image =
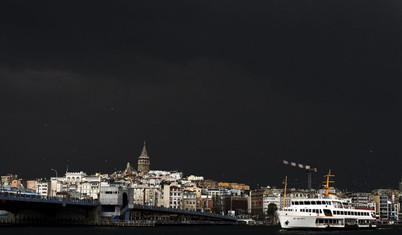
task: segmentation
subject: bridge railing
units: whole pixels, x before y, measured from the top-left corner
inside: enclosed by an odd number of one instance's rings
[[[28,201],[43,201],[56,203],[77,204],[95,205],[99,205],[99,201],[98,200],[86,199],[82,199],[66,197],[58,197],[46,196],[31,194],[26,194],[22,192],[13,193],[1,190],[0,191],[0,198],[3,199],[12,199]]]
[[[186,214],[200,216],[204,216],[217,218],[229,220],[237,220],[237,218],[235,217],[225,215],[221,215],[212,213],[195,211],[191,210],[186,210],[171,208],[155,206],[142,205],[138,204],[130,204],[130,208],[135,209],[148,210],[159,211],[175,213]]]

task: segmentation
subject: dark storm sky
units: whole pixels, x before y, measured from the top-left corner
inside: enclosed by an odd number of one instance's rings
[[[322,176],[330,167],[336,175],[336,186],[353,190],[366,190],[382,187],[395,187],[401,177],[401,126],[402,1],[270,1],[266,0],[100,1],[31,1],[4,0],[0,2],[0,174],[17,173],[26,179],[52,176],[51,167],[63,173],[68,163],[70,170],[111,173],[115,169],[123,169],[128,161],[135,165],[145,139],[153,169],[182,170],[186,175],[195,174],[218,180],[248,183],[252,185],[280,185],[286,174],[294,187],[305,186],[306,176],[302,170],[279,164],[281,159],[310,164],[318,168],[314,184],[317,188]]]

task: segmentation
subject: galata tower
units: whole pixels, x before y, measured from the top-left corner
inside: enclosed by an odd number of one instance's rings
[[[144,140],[144,145],[141,153],[138,159],[138,174],[141,176],[143,176],[149,172],[150,168],[150,158],[148,155],[146,148],[146,143]]]

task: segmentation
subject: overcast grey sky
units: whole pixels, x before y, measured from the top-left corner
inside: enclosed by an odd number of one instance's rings
[[[378,187],[395,187],[401,177],[401,107],[402,3],[398,1],[280,1],[257,0],[110,1],[10,1],[0,1],[0,157],[0,174],[17,173],[26,178],[52,176],[51,167],[63,172],[68,164],[71,170],[110,173],[117,169],[123,170],[127,161],[135,165],[142,148],[143,141],[147,139],[152,169],[181,170],[186,174],[195,174],[218,180],[240,182],[252,185],[280,185],[286,174],[293,186],[305,186],[306,177],[302,170],[280,165],[281,159],[310,164],[320,170],[314,177],[317,188],[322,175],[331,168],[336,175],[337,186],[354,190],[366,190]]]

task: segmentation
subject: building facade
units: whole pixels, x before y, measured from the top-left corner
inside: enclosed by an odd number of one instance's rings
[[[183,191],[182,208],[182,209],[186,210],[190,210],[195,211],[197,208],[197,200],[196,193],[191,191]]]
[[[38,181],[37,185],[37,189],[36,191],[39,195],[44,196],[48,196],[50,192],[49,190],[50,188],[49,186],[49,182],[48,181],[40,180],[42,181]]]

